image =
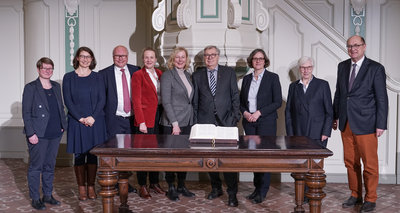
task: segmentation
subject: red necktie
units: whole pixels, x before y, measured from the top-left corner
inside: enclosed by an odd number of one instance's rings
[[[131,104],[129,95],[129,91],[126,76],[124,70],[124,69],[119,70],[122,72],[122,79],[123,95],[124,103],[124,107],[123,107],[125,112],[128,113],[131,111]]]

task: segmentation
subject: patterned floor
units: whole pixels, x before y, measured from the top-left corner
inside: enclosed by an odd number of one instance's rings
[[[191,213],[208,213],[217,212],[226,213],[263,212],[284,213],[293,212],[294,204],[294,188],[293,183],[273,183],[265,201],[260,204],[253,204],[244,198],[246,195],[252,192],[252,183],[240,183],[238,196],[239,202],[239,207],[233,208],[226,205],[227,197],[226,193],[221,197],[211,201],[204,198],[210,189],[209,183],[188,182],[187,187],[196,194],[196,198],[182,198],[177,202],[170,201],[163,195],[154,195],[152,199],[148,200],[144,200],[136,194],[129,194],[128,203],[132,212],[178,213],[182,212]],[[30,212],[35,212],[30,205],[30,202],[26,178],[27,165],[20,160],[14,159],[0,159],[0,212],[5,213]],[[101,199],[80,202],[77,198],[77,188],[75,178],[72,167],[57,167],[55,172],[54,197],[63,203],[59,206],[53,206],[47,205],[47,209],[39,212],[54,212],[77,213],[102,212],[101,205]],[[322,212],[358,212],[358,207],[351,209],[342,209],[341,204],[343,200],[347,199],[348,195],[347,185],[328,183],[324,190],[327,195],[323,202]],[[396,212],[400,213],[400,185],[379,185],[378,192],[377,208],[375,212],[384,213],[392,213]],[[162,181],[161,185],[166,189],[166,183]],[[129,182],[135,185],[136,182],[133,179]],[[116,196],[115,203],[120,201]],[[101,188],[97,185],[97,191]]]

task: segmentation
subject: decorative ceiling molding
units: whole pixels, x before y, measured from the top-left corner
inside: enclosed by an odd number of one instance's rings
[[[191,11],[189,0],[182,0],[182,1],[177,8],[177,23],[179,27],[183,29],[191,27],[192,23],[193,23],[192,16],[192,9]]]
[[[267,10],[267,9],[264,8],[262,3],[260,0],[256,0],[255,3],[255,22],[256,26],[259,31],[263,31],[267,29],[269,24],[269,14]]]
[[[242,9],[240,4],[238,0],[230,0],[228,4],[228,27],[231,28],[239,28],[240,24],[241,24],[242,14]]]
[[[366,4],[365,0],[351,0],[351,4],[353,8],[357,15],[361,15],[360,14],[364,9]]]
[[[69,15],[71,16],[75,14],[77,12],[79,4],[80,3],[79,0],[64,0],[64,4]]]
[[[164,30],[165,26],[166,14],[165,15],[166,7],[165,0],[161,0],[163,1],[159,2],[158,7],[159,8],[155,9],[152,15],[152,24],[153,28],[157,31],[161,31]]]

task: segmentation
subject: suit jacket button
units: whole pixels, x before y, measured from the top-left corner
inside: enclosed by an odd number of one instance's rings
[[[42,113],[42,117],[45,117],[44,113],[43,115]]]
[[[37,106],[40,108],[42,108],[42,105]]]

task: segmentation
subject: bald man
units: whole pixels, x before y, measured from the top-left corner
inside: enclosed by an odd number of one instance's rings
[[[384,66],[377,62],[365,57],[366,44],[364,38],[357,36],[352,36],[347,41],[347,48],[350,59],[344,61],[338,64],[338,68],[336,90],[334,97],[334,114],[333,129],[337,128],[337,120],[339,120],[339,128],[341,132],[344,152],[344,161],[347,169],[349,188],[351,192],[351,196],[342,205],[343,208],[349,208],[362,203],[361,212],[366,212],[373,211],[376,206],[377,195],[376,191],[378,184],[379,175],[377,150],[378,148],[378,137],[382,135],[387,127],[388,103],[388,99],[386,87],[386,76]],[[364,203],[362,196],[362,177],[364,180],[365,192]],[[361,174],[361,159],[364,166],[363,174]]]

